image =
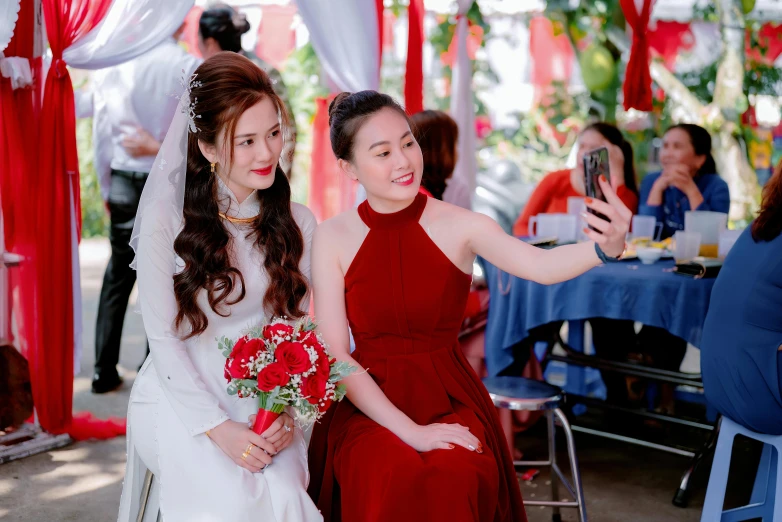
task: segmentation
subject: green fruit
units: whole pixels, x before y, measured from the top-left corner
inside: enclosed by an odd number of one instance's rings
[[[586,49],[580,56],[579,61],[584,82],[587,88],[591,91],[602,91],[610,86],[615,76],[616,66],[613,55],[604,46],[597,44],[593,44]]]
[[[756,0],[742,0],[742,5],[743,13],[746,15],[753,11],[753,10],[755,6]]]

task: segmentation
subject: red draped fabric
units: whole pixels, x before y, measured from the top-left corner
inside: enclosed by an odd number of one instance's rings
[[[652,110],[652,89],[649,62],[648,26],[651,13],[651,9],[653,0],[644,0],[640,15],[637,11],[634,0],[620,0],[620,4],[628,24],[632,29],[633,38],[629,62],[626,69],[623,88],[624,100],[623,104],[626,111],[632,108],[647,112]]]
[[[319,222],[325,220],[349,209],[353,205],[356,194],[357,184],[351,180],[341,171],[331,148],[328,120],[328,107],[335,94],[326,98],[316,98],[316,109],[313,125],[312,147],[308,204]],[[382,53],[384,38],[384,9],[383,0],[376,0],[378,32],[378,52],[379,60],[378,64],[382,64]],[[377,73],[380,74],[380,66]]]
[[[294,5],[286,6],[269,5],[262,8],[262,16],[258,30],[255,54],[262,59],[278,69],[282,68],[288,57],[295,47],[295,32],[292,26],[297,10]]]
[[[341,212],[342,189],[344,184],[344,175],[339,168],[331,148],[330,141],[328,119],[328,107],[333,97],[325,98],[317,98],[315,115],[313,123],[312,148],[310,173],[309,206],[319,222],[329,218]]]
[[[72,210],[79,216],[76,222],[80,228],[79,172],[76,146],[74,97],[71,79],[62,57],[63,51],[94,28],[105,15],[112,0],[42,0],[48,39],[52,54],[52,63],[46,79],[40,123],[39,148],[42,152],[38,169],[36,207],[32,213],[36,218],[37,246],[36,268],[38,294],[37,345],[28,355],[36,409],[41,427],[52,433],[62,433],[70,426],[72,413],[74,327],[73,321],[72,254]]]
[[[572,45],[565,34],[555,35],[552,22],[544,16],[537,16],[530,21],[530,52],[532,60],[531,82],[535,87],[535,99],[536,103],[546,96],[549,87],[553,81],[562,82],[568,82],[571,76],[575,55]]]
[[[38,171],[36,163],[39,151],[37,144],[37,119],[40,108],[40,90],[34,87],[40,85],[41,59],[33,59],[35,15],[33,2],[22,2],[13,38],[3,53],[8,57],[18,57],[30,60],[34,79],[32,88],[12,90],[10,79],[0,76],[0,196],[2,200],[3,221],[6,247],[8,251],[22,256],[24,260],[19,267],[10,270],[9,291],[11,298],[9,313],[14,312],[19,339],[11,339],[25,357],[36,348],[36,273],[32,261],[35,257],[36,235],[30,204],[36,199],[31,190],[38,185]]]
[[[185,44],[187,52],[192,55],[201,58],[202,56],[199,49],[199,24],[201,15],[204,10],[202,7],[194,6],[189,12],[185,19],[185,26],[181,39]]]
[[[659,54],[662,58],[666,66],[669,70],[674,70],[676,59],[680,52],[689,50],[693,48],[695,43],[695,39],[690,29],[690,24],[673,21],[656,21],[653,29],[648,30],[648,40],[650,48]]]
[[[423,111],[423,63],[422,56],[424,40],[424,0],[410,0],[408,11],[408,41],[404,92],[405,100],[405,108],[410,115]]]

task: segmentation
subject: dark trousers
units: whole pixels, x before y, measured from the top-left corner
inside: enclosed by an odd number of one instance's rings
[[[654,367],[671,371],[679,371],[687,349],[687,342],[663,329],[646,325],[636,334],[633,321],[601,318],[591,318],[590,322],[592,329],[593,342],[597,356],[606,359],[618,361],[626,361],[630,353],[639,353]],[[626,377],[621,374],[602,370],[601,375],[607,389],[608,400],[621,403],[627,401]]]
[[[124,320],[130,295],[136,280],[136,273],[130,266],[135,254],[129,244],[140,198],[148,173],[112,170],[108,203],[110,214],[110,232],[111,256],[104,277],[99,301],[95,339],[96,345],[95,373],[103,377],[116,375]]]

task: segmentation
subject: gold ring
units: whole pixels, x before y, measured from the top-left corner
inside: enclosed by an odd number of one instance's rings
[[[246,460],[247,456],[249,456],[251,453],[252,448],[253,450],[254,445],[251,443],[250,443],[242,455],[242,460]]]

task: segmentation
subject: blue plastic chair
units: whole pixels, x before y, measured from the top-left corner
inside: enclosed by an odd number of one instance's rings
[[[700,522],[738,522],[762,517],[763,522],[782,521],[782,502],[776,503],[775,498],[782,498],[782,469],[779,465],[779,455],[782,448],[782,436],[776,436],[760,434],[743,427],[726,417],[722,416],[717,444]],[[739,434],[764,443],[749,505],[729,510],[723,511],[724,499],[726,490],[733,444],[735,436]]]

